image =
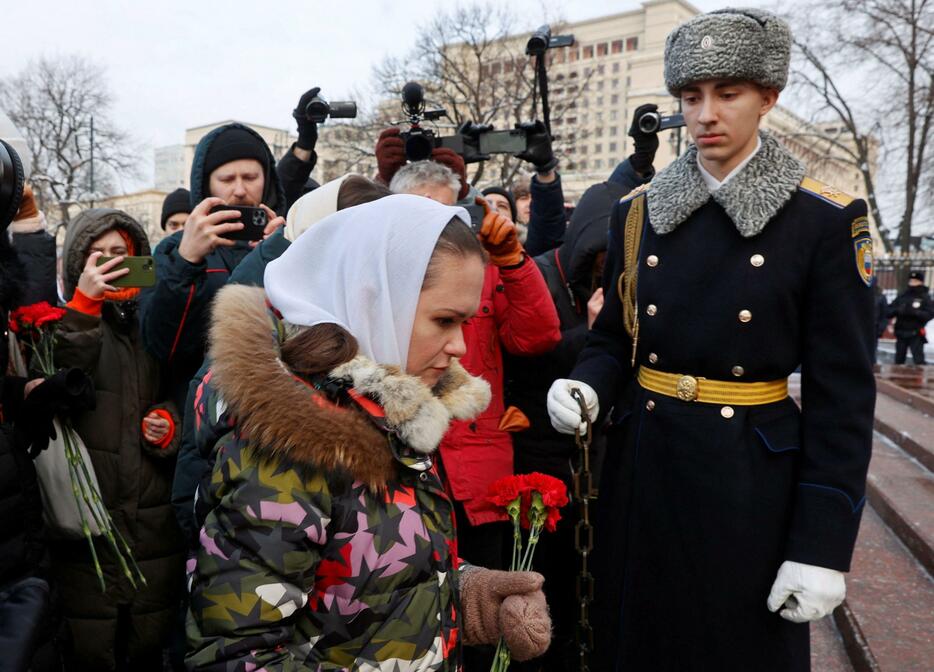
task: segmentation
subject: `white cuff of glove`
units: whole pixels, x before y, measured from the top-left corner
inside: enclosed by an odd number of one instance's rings
[[[590,421],[595,421],[599,413],[599,402],[596,392],[588,385],[579,381],[564,379],[558,379],[552,385],[547,396],[547,408],[551,422],[555,430],[564,434],[574,434],[575,430],[586,431],[586,425],[582,417],[580,406],[572,396],[571,391],[577,387],[582,393]]]
[[[815,621],[829,614],[844,601],[846,593],[844,573],[836,570],[786,560],[780,567],[768,598],[768,607],[770,611],[775,612],[781,609],[780,615],[787,620],[797,623]]]

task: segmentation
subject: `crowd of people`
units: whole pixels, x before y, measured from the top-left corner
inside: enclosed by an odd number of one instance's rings
[[[407,161],[399,128],[388,128],[375,138],[376,176],[349,174],[321,185],[311,181],[318,127],[301,112],[319,89],[304,93],[295,109],[298,140],[278,162],[260,135],[241,123],[224,124],[196,146],[188,187],[165,197],[158,245],[125,211],[88,208],[69,223],[59,257],[28,186],[0,239],[0,300],[5,315],[42,300],[65,309],[54,336],[54,374],[42,374],[14,333],[4,338],[0,466],[0,670],[488,670],[502,638],[520,670],[573,670],[591,655],[590,670],[809,670],[807,625],[840,604],[862,506],[872,427],[872,272],[865,204],[808,180],[800,163],[759,127],[786,82],[791,35],[782,20],[760,10],[728,10],[696,16],[669,35],[664,85],[680,100],[694,145],[657,176],[653,166],[659,138],[636,123],[654,104],[633,111],[631,155],[584,193],[568,219],[558,161],[548,140],[522,156],[532,176],[518,187],[471,185],[462,156],[440,147],[425,161]],[[73,494],[44,491],[32,460],[56,440],[52,416],[67,417],[86,448],[105,506],[146,582],[139,583],[103,539],[67,538],[49,528],[48,500]],[[575,493],[554,533],[542,537],[534,572],[509,571],[513,524],[487,501],[491,485],[503,477],[534,472],[554,476]],[[595,642],[580,639],[578,440],[592,430],[592,461],[600,475],[594,596],[586,597]],[[155,284],[123,287],[127,257],[153,257]],[[266,223],[259,242],[236,239],[246,225],[232,205],[263,209]],[[803,411],[789,398],[785,378],[802,364]],[[466,206],[483,208],[475,223]]]

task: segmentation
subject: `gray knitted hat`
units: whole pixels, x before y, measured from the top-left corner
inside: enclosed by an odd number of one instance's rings
[[[672,95],[678,96],[681,89],[691,83],[707,80],[725,78],[756,82],[762,86],[782,90],[787,83],[791,43],[791,31],[786,22],[770,12],[759,9],[727,8],[696,16],[673,30],[666,40],[664,70],[666,87]]]

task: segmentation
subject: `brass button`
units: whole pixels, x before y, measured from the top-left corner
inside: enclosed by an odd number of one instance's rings
[[[748,310],[745,309],[740,311],[738,315],[739,321],[743,323],[747,323],[751,321],[752,317],[752,313]]]
[[[739,377],[743,376],[745,372],[743,367],[738,365],[733,367],[731,371],[732,371],[733,376],[738,377]]]
[[[721,416],[726,419],[731,419],[734,415],[734,409],[729,406],[725,406],[721,408]]]
[[[763,255],[759,254],[754,254],[750,259],[750,263],[755,267],[761,267],[765,263],[765,259]]]
[[[655,304],[651,304],[646,307],[646,312],[648,316],[655,316],[657,312],[657,308]]]
[[[648,357],[648,361],[652,364],[656,364],[658,360],[658,355],[655,353],[650,353]]]
[[[657,266],[659,261],[658,257],[655,255],[651,255],[647,257],[646,262],[648,266],[653,268]]]
[[[646,403],[646,408],[649,412],[650,411],[654,410],[655,406],[655,404],[654,400],[649,399]]]

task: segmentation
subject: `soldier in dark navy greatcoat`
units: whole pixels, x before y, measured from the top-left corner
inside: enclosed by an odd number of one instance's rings
[[[610,413],[611,427],[599,496],[595,622],[598,671],[809,670],[809,622],[827,616],[845,597],[845,582],[863,508],[874,411],[872,248],[865,203],[805,176],[804,166],[759,125],[786,83],[791,39],[787,24],[766,11],[730,9],[696,16],[669,34],[665,55],[666,87],[680,99],[693,145],[645,187],[621,199],[611,217],[604,287],[605,303],[570,379],[556,381],[549,392],[548,411],[556,429],[570,434],[581,426],[581,410],[571,391],[579,388],[588,414],[595,421],[601,408]],[[801,365],[801,409],[788,395],[787,378]]]

